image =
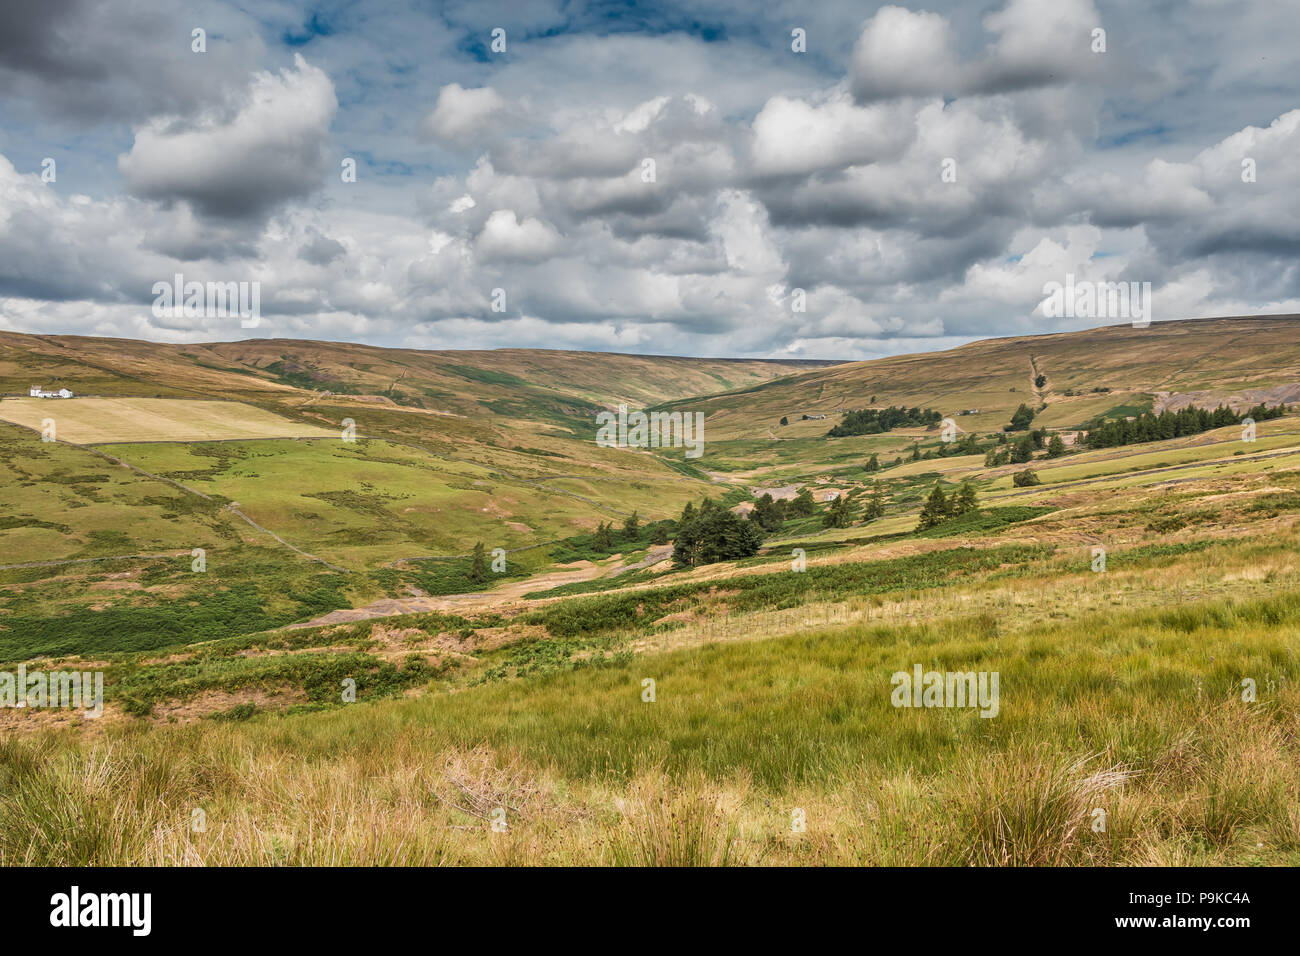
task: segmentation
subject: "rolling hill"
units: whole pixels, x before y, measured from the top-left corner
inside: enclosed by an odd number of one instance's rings
[[[788,360],[705,359],[541,350],[435,351],[388,349],[357,344],[267,339],[196,345],[170,345],[124,339],[32,335],[0,331],[0,394],[26,394],[31,384],[67,385],[83,395],[195,395],[291,402],[326,390],[337,396],[386,405],[464,415],[478,413],[495,402],[532,400],[539,408],[652,404],[683,395],[707,394],[743,387],[804,367],[824,366],[827,362]]]
[[[810,370],[755,384],[726,394],[665,403],[664,407],[704,411],[711,440],[819,437],[847,410],[894,405],[933,408],[956,419],[964,430],[996,430],[1005,425],[1019,404],[1044,405],[1035,423],[1052,428],[1074,428],[1098,415],[1129,414],[1180,403],[1232,401],[1239,407],[1300,399],[1300,315],[1169,321],[1143,329],[1117,325],[1079,332],[982,340],[948,351],[909,355]],[[801,415],[826,415],[826,420],[803,421]],[[1038,374],[1047,377],[1043,389],[1033,385]],[[782,417],[790,419],[787,427],[777,425]]]
[[[1120,447],[1036,449],[1020,464],[989,462],[1018,403],[1039,408],[1035,424],[1066,432],[1088,418],[1187,404],[1294,403],[1300,369],[1293,317],[1201,321],[980,342],[946,352],[832,366],[531,352],[419,353],[325,343],[257,342],[192,346],[4,335],[0,370],[9,391],[56,384],[104,398],[0,399],[0,661],[103,673],[106,713],[97,721],[64,710],[0,708],[0,785],[0,856],[0,863],[512,862],[991,864],[1292,864],[1300,859],[1300,751],[1294,718],[1300,703],[1300,415]],[[750,556],[689,567],[670,560],[684,505],[747,511],[766,490],[785,500],[811,489],[812,514],[784,513]],[[594,411],[618,400],[707,413],[704,456],[594,445]],[[997,719],[964,708],[900,709],[891,703],[892,677],[919,668],[1002,675]],[[843,410],[870,405],[931,407],[954,417],[979,454],[922,425],[845,438],[825,437]],[[922,500],[969,483],[975,509],[920,527]],[[177,809],[203,805],[215,827],[192,833]],[[484,829],[495,807],[508,815],[508,834]],[[57,441],[42,441],[43,418],[59,424]],[[845,521],[833,521],[833,498],[849,502]]]

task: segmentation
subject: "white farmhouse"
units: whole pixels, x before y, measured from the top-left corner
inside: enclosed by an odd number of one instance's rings
[[[73,398],[75,394],[66,388],[60,388],[57,392],[51,391],[45,391],[38,387],[31,387],[29,394],[30,397],[43,398]]]

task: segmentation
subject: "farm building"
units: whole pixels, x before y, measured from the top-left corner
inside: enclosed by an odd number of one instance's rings
[[[61,388],[56,392],[43,390],[38,387],[32,387],[29,392],[30,397],[45,398],[69,398],[74,397],[73,392],[66,388]]]

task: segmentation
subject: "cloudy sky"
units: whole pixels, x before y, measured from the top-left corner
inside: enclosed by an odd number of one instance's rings
[[[1300,57],[1294,5],[1270,0],[996,0],[893,5],[848,2],[654,3],[511,2],[210,2],[47,0],[0,5],[0,328],[188,342],[267,336],[343,340],[419,348],[548,347],[670,354],[859,358],[948,347],[976,338],[1112,324],[1108,320],[1047,318],[1040,306],[1047,281],[1150,281],[1155,321],[1228,314],[1300,312]],[[260,282],[262,324],[243,330],[237,317],[155,314],[153,285],[179,273],[188,281]],[[206,52],[194,52],[194,29],[204,30]]]

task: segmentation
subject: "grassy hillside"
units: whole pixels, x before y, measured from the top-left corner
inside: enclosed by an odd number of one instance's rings
[[[568,353],[408,353],[296,342],[174,347],[7,336],[13,362],[56,361],[71,378],[27,382],[120,394],[109,417],[79,399],[35,405],[74,426],[53,443],[21,424],[0,424],[0,662],[101,670],[108,699],[98,722],[68,711],[0,709],[0,863],[86,863],[1273,864],[1300,863],[1299,678],[1300,419],[1294,411],[1247,434],[1236,425],[1169,440],[990,464],[983,454],[953,454],[933,429],[825,439],[837,410],[868,402],[981,412],[956,419],[988,449],[1021,400],[1043,408],[1033,425],[1065,430],[1092,415],[1215,400],[1286,402],[1300,375],[1289,319],[1229,320],[978,343],[947,353],[809,370],[616,356],[583,386],[586,357]],[[668,520],[705,496],[743,511],[765,490],[786,501],[801,487],[814,491],[814,513],[780,519],[752,558],[677,568],[662,532],[621,530],[628,515]],[[594,446],[593,409],[610,400],[661,401],[688,387],[707,393],[670,406],[709,411],[704,458]],[[892,675],[916,668],[1000,674],[999,713],[892,706]],[[977,493],[975,510],[919,529],[922,501],[968,481]],[[474,576],[474,543],[505,551],[503,567]],[[303,438],[261,438],[239,432],[286,422]],[[223,405],[221,422],[187,420],[189,405]],[[231,440],[194,440],[180,429],[221,425]],[[830,523],[832,496],[848,495],[848,523]],[[862,505],[878,491],[885,514],[868,519]],[[356,441],[343,440],[342,418],[356,421]],[[208,830],[188,827],[200,807]],[[1027,467],[1039,484],[1012,482]]]
[[[1100,414],[1136,414],[1181,393],[1195,393],[1199,404],[1234,399],[1239,406],[1300,400],[1300,316],[1158,322],[1145,329],[1117,326],[1078,332],[979,341],[950,351],[903,356],[805,371],[725,395],[666,404],[706,413],[707,435],[712,441],[819,438],[848,410],[891,405],[929,407],[955,419],[963,430],[999,430],[1022,402],[1040,410],[1037,423],[1056,428],[1075,427]],[[1290,385],[1275,397],[1255,393]],[[826,415],[826,420],[803,421],[801,415]],[[1048,380],[1041,390],[1033,384],[1040,373]],[[789,418],[789,426],[779,426],[781,417]]]
[[[496,402],[527,401],[548,414],[569,406],[603,406],[624,402],[639,407],[686,395],[708,394],[747,386],[799,368],[827,363],[795,361],[704,359],[538,350],[430,351],[388,349],[355,344],[269,339],[181,346],[129,340],[0,332],[0,393],[26,395],[30,386],[68,387],[81,394],[227,397],[292,402],[326,391],[375,404],[476,415]]]
[[[477,541],[509,550],[547,544],[638,511],[646,518],[666,517],[709,486],[702,476],[640,452],[595,447],[595,412],[623,401],[638,407],[681,394],[742,387],[798,367],[791,363],[509,350],[486,352],[421,352],[332,343],[266,340],[198,346],[171,346],[133,341],[0,333],[0,390],[25,395],[30,385],[71,388],[79,397],[64,402],[14,397],[0,401],[0,419],[36,430],[52,415],[61,443],[96,444],[101,456],[56,451],[0,424],[14,448],[40,448],[34,457],[64,456],[85,470],[63,484],[14,495],[13,504],[30,517],[1,531],[7,565],[82,557],[93,523],[53,521],[48,504],[21,509],[26,500],[59,498],[57,509],[86,508],[84,518],[112,502],[113,542],[98,553],[123,557],[155,550],[162,539],[174,548],[192,548],[198,536],[182,525],[160,529],[157,515],[125,502],[96,480],[101,472],[135,468],[121,480],[138,488],[140,500],[180,495],[188,509],[211,510],[232,535],[260,529],[280,538],[284,560],[299,560],[301,553],[369,572],[409,556],[466,554]],[[19,489],[35,488],[25,453],[8,456],[5,483]],[[267,436],[317,438],[321,441],[257,444],[232,441]],[[344,422],[352,422],[357,442],[343,442]],[[222,510],[237,502],[242,519]],[[373,584],[361,589],[377,596],[385,590]]]
[[[1106,574],[1092,574],[1078,551],[939,550],[920,560],[887,559],[813,584],[815,596],[790,609],[779,590],[739,606],[724,591],[701,591],[703,613],[655,624],[653,610],[632,626],[602,612],[612,594],[520,622],[565,636],[501,641],[498,621],[419,616],[292,637],[272,656],[248,654],[276,641],[226,642],[152,666],[138,659],[114,684],[133,701],[183,686],[188,704],[156,705],[148,734],[110,716],[92,737],[17,735],[0,746],[0,762],[22,784],[0,799],[0,858],[9,863],[209,863],[1094,864],[1295,864],[1300,858],[1297,773],[1294,526],[1271,547],[1244,540],[1119,551]],[[972,712],[891,708],[891,673],[925,666],[1000,672],[1001,711],[989,721]],[[338,680],[360,676],[360,704],[337,704]],[[227,707],[225,719],[192,722],[196,712],[215,704]],[[194,808],[205,809],[206,832],[187,826]],[[1241,681],[1257,681],[1258,699],[1242,701]],[[489,828],[496,808],[504,809],[505,833]],[[655,680],[655,701],[642,700],[645,679]],[[385,700],[427,684],[420,698]],[[1099,808],[1108,816],[1104,832],[1091,827]],[[256,716],[288,705],[288,717]]]

